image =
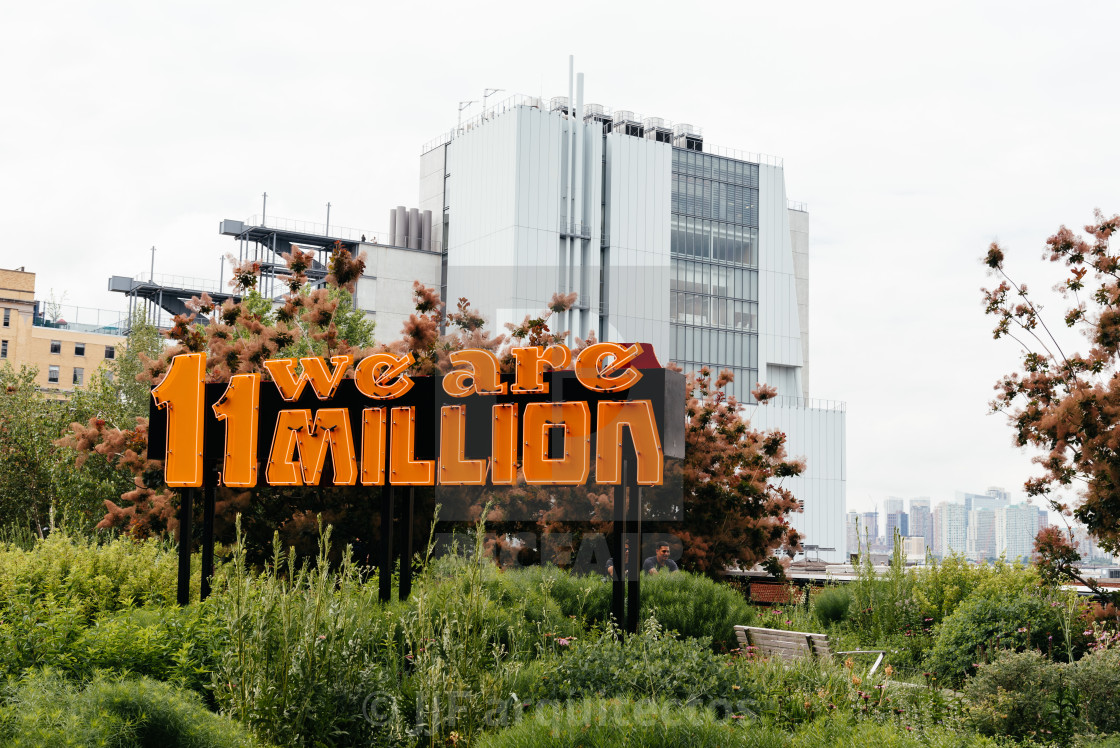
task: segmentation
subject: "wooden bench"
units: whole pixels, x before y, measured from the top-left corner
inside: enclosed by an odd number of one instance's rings
[[[815,657],[830,660],[839,655],[878,654],[877,658],[869,671],[868,676],[873,675],[883,660],[886,650],[833,651],[827,635],[821,634],[736,625],[734,629],[741,648],[744,652],[752,651],[763,657],[790,660],[802,659]]]

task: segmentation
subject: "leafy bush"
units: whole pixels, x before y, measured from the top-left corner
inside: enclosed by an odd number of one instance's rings
[[[939,688],[909,683],[896,683],[897,674],[889,663],[878,669],[874,676],[868,676],[869,661],[854,662],[819,659],[786,660],[777,658],[767,660],[746,656],[731,660],[731,680],[755,699],[757,713],[763,718],[790,730],[820,717],[890,720],[922,733],[957,717],[959,709],[953,699]]]
[[[558,606],[560,614],[567,618],[573,616],[588,623],[605,622],[610,615],[611,587],[596,575],[581,575],[551,564],[508,569],[496,576],[504,588],[503,595],[508,596],[529,589],[541,591]]]
[[[202,604],[186,607],[132,609],[104,616],[82,631],[73,644],[52,666],[63,668],[83,679],[100,672],[142,675],[199,692],[205,699],[212,700],[211,675],[219,652],[228,645],[224,628],[214,612],[212,600]]]
[[[405,660],[398,629],[399,607],[380,605],[377,585],[364,580],[360,571],[347,560],[335,573],[329,570],[329,527],[315,565],[297,564],[294,556],[285,556],[276,543],[272,567],[258,576],[247,570],[240,546],[232,561],[225,587],[212,598],[215,613],[223,623],[229,646],[221,649],[214,663],[214,697],[222,710],[279,745],[338,744],[344,736],[350,744],[368,745],[376,728],[363,717],[363,702],[368,696],[397,690]]]
[[[747,626],[754,618],[754,609],[738,590],[702,575],[682,572],[642,577],[641,618],[655,617],[658,623],[683,637],[708,638],[718,653],[736,648],[735,625]],[[550,565],[507,570],[488,577],[487,584],[492,596],[504,605],[523,611],[530,623],[553,609],[564,618],[575,618],[589,625],[606,625],[610,618],[610,583],[594,574],[583,576]]]
[[[641,618],[655,617],[660,625],[684,637],[709,639],[715,651],[725,652],[739,647],[734,632],[734,625],[750,625],[754,617],[754,609],[736,589],[702,575],[680,572],[644,577],[641,581]]]
[[[1051,599],[1047,592],[1038,586],[1038,574],[1032,569],[1006,569],[986,580],[947,617],[941,626],[926,665],[941,679],[950,683],[961,683],[966,676],[974,673],[978,664],[992,657],[1000,650],[1031,648],[1045,653],[1062,646],[1064,637],[1062,621],[1061,602]]]
[[[477,744],[483,748],[518,748],[595,746],[601,748],[720,748],[727,746],[756,745],[745,741],[749,734],[741,719],[718,719],[713,712],[692,706],[684,706],[667,701],[616,699],[607,700],[590,698],[568,704],[542,706],[518,724],[493,734],[483,736]]]
[[[813,598],[813,611],[821,625],[827,627],[839,623],[847,618],[851,602],[851,595],[845,587],[827,587]]]
[[[535,692],[537,699],[566,700],[587,696],[664,698],[706,703],[718,698],[732,698],[746,705],[748,697],[732,680],[733,675],[727,659],[711,652],[708,641],[704,639],[676,639],[651,619],[638,634],[622,637],[614,627],[609,626],[582,639],[559,641],[565,650],[545,672]]]
[[[869,745],[885,748],[996,748],[997,743],[979,736],[962,734],[939,726],[917,735],[896,724],[869,721],[853,722],[847,720],[822,717],[799,727],[791,733],[765,721],[759,722],[743,715],[717,715],[713,710],[649,700],[585,699],[563,705],[555,705],[535,710],[518,724],[484,736],[475,744],[483,748],[574,748],[588,746],[599,748],[816,748],[823,746],[842,748],[864,748]]]
[[[863,554],[857,569],[857,576],[846,587],[852,598],[850,613],[853,628],[858,632],[861,644],[867,646],[889,642],[908,631],[912,633],[921,629],[921,616],[913,594],[916,583],[915,571],[905,567],[905,558],[899,540],[896,536],[893,556],[887,572],[880,576],[874,571],[869,554]]]
[[[928,566],[918,571],[915,578],[914,595],[923,619],[938,625],[948,616],[983,582],[1001,573],[1013,570],[1011,566],[1001,563],[991,566],[984,564],[978,566],[970,563],[963,553],[954,553],[941,560],[931,558]]]
[[[1117,708],[1116,697],[1120,690],[1120,649],[1105,649],[1090,653],[1075,663],[1072,669],[1071,682],[1078,695],[1084,720],[1091,728],[1100,733],[1120,733],[1120,709]]]
[[[0,601],[6,604],[16,600],[31,601],[48,598],[59,604],[72,607],[84,618],[137,605],[167,605],[176,603],[177,554],[174,546],[154,540],[139,542],[123,537],[101,544],[55,532],[28,551],[12,546],[0,547]],[[198,569],[192,574],[194,597],[198,596]]]
[[[966,687],[966,694],[972,704],[967,711],[973,723],[982,734],[1011,736],[1015,738],[1052,739],[1068,740],[1076,730],[1077,706],[1075,697],[1070,685],[1070,666],[1053,662],[1037,651],[1016,652],[1002,652],[990,663],[981,666]]]
[[[218,748],[261,745],[244,728],[205,709],[196,694],[179,691],[169,685],[145,678],[111,680],[97,678],[82,689],[49,671],[29,675],[14,688],[10,688],[0,713],[0,738],[6,746],[19,747],[112,745],[124,748],[154,746],[165,748]]]

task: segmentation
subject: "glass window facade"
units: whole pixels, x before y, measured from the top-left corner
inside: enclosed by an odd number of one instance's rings
[[[758,379],[758,165],[695,151],[673,148],[672,175],[671,278],[670,282],[671,358],[689,372],[707,366],[716,372],[730,368],[736,379],[726,390],[744,402],[751,401],[750,393]]]

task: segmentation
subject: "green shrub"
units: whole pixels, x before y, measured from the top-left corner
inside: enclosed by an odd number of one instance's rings
[[[222,623],[228,645],[220,651],[214,662],[214,696],[221,710],[279,745],[369,744],[379,728],[363,717],[363,703],[372,695],[398,691],[405,664],[398,619],[402,608],[397,605],[383,606],[378,599],[378,584],[363,579],[361,571],[346,560],[336,572],[329,570],[329,527],[314,565],[296,562],[295,556],[285,556],[275,542],[273,565],[260,576],[247,571],[242,550],[235,553],[224,588],[211,599],[215,614]]]
[[[712,711],[662,701],[601,699],[591,698],[567,704],[548,705],[532,711],[530,715],[516,725],[482,737],[476,744],[482,748],[537,748],[541,746],[552,748],[591,746],[598,748],[719,748],[759,744],[745,740],[750,736],[742,719],[718,719]]]
[[[749,696],[733,683],[729,659],[711,652],[707,639],[676,639],[651,619],[638,634],[621,637],[617,629],[609,626],[584,638],[560,641],[563,651],[545,672],[534,694],[537,699],[568,700],[587,696],[614,697],[662,698],[706,703],[716,699],[731,697],[746,704]]]
[[[754,609],[739,592],[726,584],[712,580],[702,575],[678,572],[644,577],[641,581],[641,618],[655,617],[658,623],[684,637],[710,640],[715,651],[726,652],[738,647],[733,626],[738,625],[750,625],[754,617]]]
[[[997,743],[984,737],[959,733],[943,727],[935,727],[920,733],[907,730],[905,725],[822,717],[798,727],[791,733],[765,721],[759,722],[742,715],[717,715],[714,710],[650,700],[586,699],[562,705],[552,705],[533,711],[519,723],[482,737],[476,744],[480,748],[582,748],[588,746],[599,748],[805,748],[864,748],[871,745],[881,748],[996,748]]]
[[[515,599],[523,590],[539,590],[558,606],[559,613],[565,617],[574,617],[588,624],[605,623],[610,616],[611,596],[611,585],[596,574],[581,575],[551,564],[508,569],[496,576],[504,590],[502,594]]]
[[[154,540],[136,541],[126,538],[118,538],[102,544],[69,536],[57,531],[27,551],[10,545],[0,549],[0,601],[50,599],[62,605],[71,606],[85,618],[138,605],[170,605],[176,602],[177,576],[177,552],[174,546]],[[198,597],[199,571],[197,567],[200,556],[194,556],[192,600]]]
[[[1029,648],[1044,652],[1058,651],[1063,647],[1062,602],[1051,599],[1047,590],[1040,588],[1038,574],[1032,569],[1013,569],[1007,568],[984,581],[945,620],[939,629],[935,644],[927,662],[927,667],[945,682],[959,685],[967,675],[975,673],[977,665],[993,657],[1000,650]]]
[[[899,539],[896,534],[894,552],[888,570],[882,575],[878,575],[873,568],[869,554],[864,554],[857,568],[857,575],[846,587],[851,597],[850,616],[852,627],[858,634],[861,644],[868,647],[884,648],[883,645],[907,634],[911,636],[922,630],[922,617],[915,599],[916,571],[907,568]]]
[[[222,623],[215,614],[211,600],[204,604],[185,607],[132,609],[106,615],[81,632],[67,652],[52,666],[65,669],[82,678],[87,678],[98,672],[127,673],[146,676],[196,691],[208,699],[213,699],[210,689],[211,676],[218,654],[228,643]]]
[[[973,723],[983,735],[1005,735],[1020,739],[1025,738],[1068,741],[1078,727],[1076,698],[1070,683],[1071,665],[1053,662],[1037,651],[1016,652],[1002,652],[991,662],[980,667],[976,675],[967,682],[965,693],[971,703],[967,711]]]
[[[984,564],[978,566],[970,563],[963,553],[956,553],[941,559],[931,558],[928,566],[918,570],[915,577],[914,596],[918,604],[921,616],[935,625],[939,624],[957,608],[981,583],[995,575],[1011,568],[1005,564],[991,566]]]
[[[52,746],[118,746],[122,748],[157,746],[164,748],[217,748],[260,745],[244,728],[205,709],[196,694],[180,691],[167,684],[145,678],[110,680],[98,678],[81,689],[51,671],[28,675],[9,693],[0,712],[0,735],[5,745],[14,748]]]
[[[1120,694],[1120,649],[1107,649],[1090,653],[1075,663],[1072,668],[1071,680],[1082,708],[1082,717],[1091,728],[1100,733],[1120,733],[1120,709],[1117,705],[1117,694]]]
[[[847,618],[851,602],[851,595],[845,587],[830,587],[824,589],[813,598],[813,610],[816,617],[822,626],[827,627],[839,623]]]

